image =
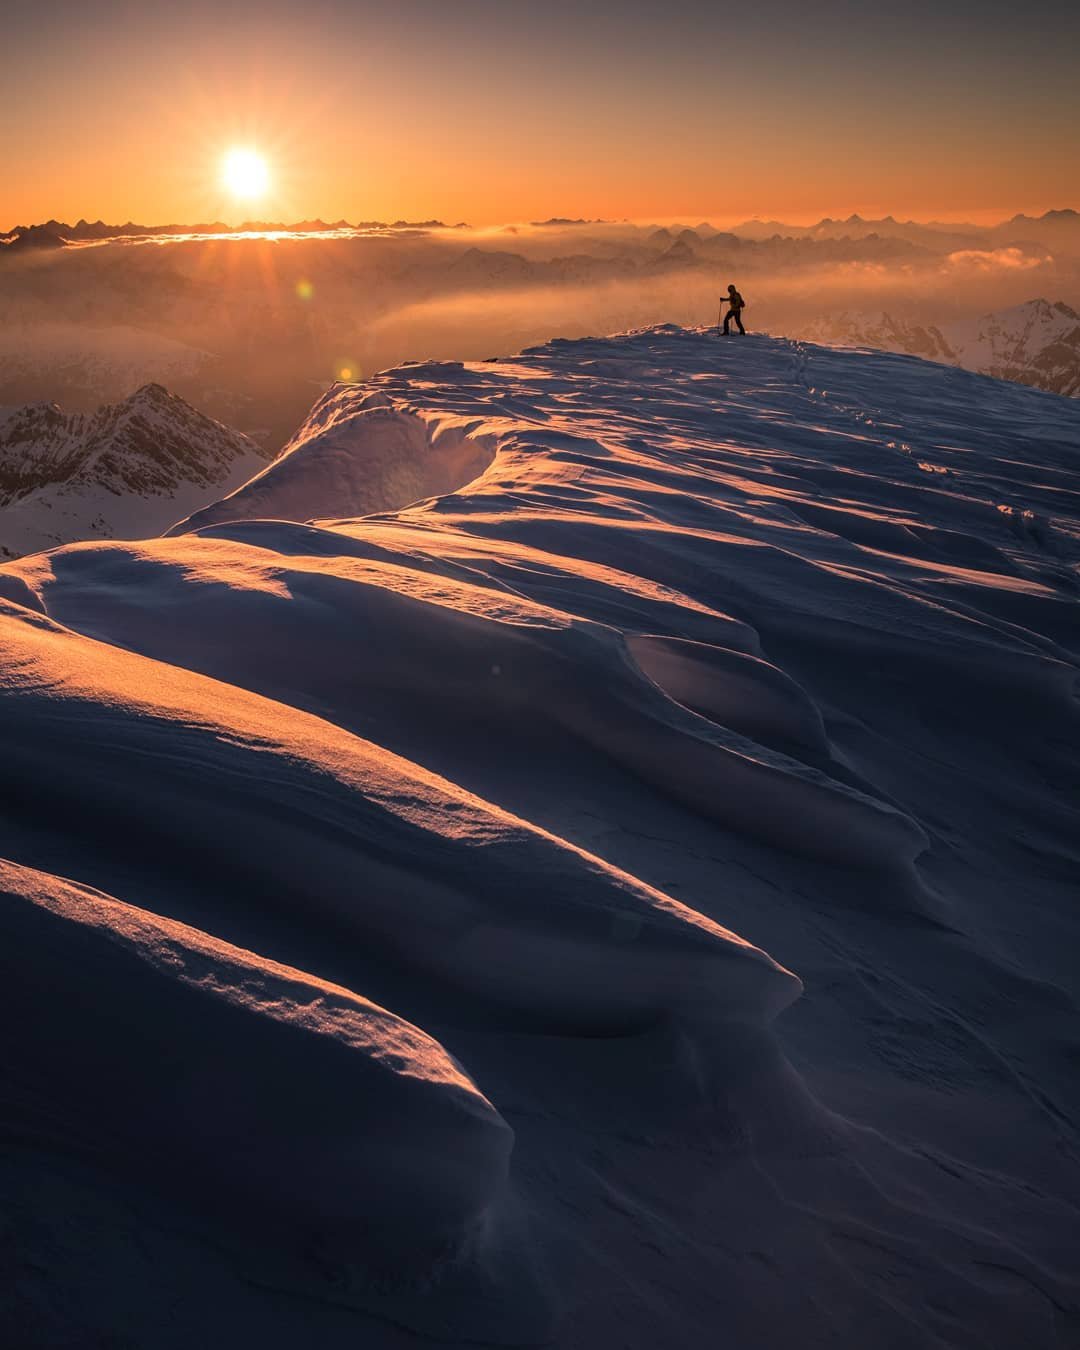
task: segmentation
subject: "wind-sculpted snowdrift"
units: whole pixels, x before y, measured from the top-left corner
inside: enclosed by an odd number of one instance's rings
[[[234,520],[276,515],[275,502],[286,497],[290,512],[302,519],[321,513],[330,504],[344,513],[365,514],[453,490],[478,476],[491,460],[490,437],[476,434],[478,421],[427,416],[412,407],[395,407],[384,394],[354,386],[342,386],[354,398],[324,398],[282,452],[272,478],[262,471],[229,495],[199,511],[168,533]]]
[[[662,328],[601,341],[555,342],[503,362],[411,365],[326,394],[280,458],[240,489],[154,541],[77,544],[0,567],[0,729],[11,812],[1,830],[6,1018],[28,1027],[12,1065],[8,1117],[22,1138],[47,1119],[48,1149],[29,1166],[61,1199],[21,1225],[32,1252],[51,1251],[66,1301],[55,1335],[118,1329],[137,1344],[403,1345],[406,1326],[444,1342],[681,1347],[721,1338],[730,1345],[1065,1346],[1077,1330],[1077,1093],[1076,916],[1077,453],[1080,407],[912,359]],[[139,1243],[159,1256],[144,1297],[119,1297],[132,1261],[118,1187],[169,1155],[185,1196],[145,1201]],[[206,1336],[199,1270],[209,1213],[229,1255],[214,1275],[227,1316]],[[86,1279],[82,1209],[111,1274]],[[19,1224],[19,1174],[0,1168],[0,1193]],[[42,1318],[42,1297],[17,1294],[8,1320]]]
[[[870,866],[906,863],[926,845],[923,831],[895,808],[688,711],[643,675],[618,633],[521,598],[456,580],[420,576],[399,566],[358,560],[313,558],[288,545],[288,562],[262,548],[200,537],[190,542],[101,549],[80,559],[79,577],[50,612],[167,661],[188,663],[232,684],[261,689],[279,700],[324,711],[337,723],[359,727],[380,708],[405,723],[435,704],[449,722],[464,717],[483,686],[487,727],[511,744],[521,724],[558,726],[694,809],[793,851]],[[740,702],[750,686],[762,709],[781,672],[735,653],[742,660]],[[762,721],[788,731],[789,709],[770,706]],[[663,672],[682,694],[677,676],[665,665]],[[231,634],[228,646],[216,640],[223,627]],[[431,689],[430,671],[439,670],[438,688]],[[293,532],[282,524],[278,540]]]
[[[1,996],[6,1024],[31,1023],[35,1033],[12,1038],[6,1067],[23,1097],[15,1113],[66,1107],[59,1129],[82,1141],[89,1136],[128,1162],[141,1155],[149,1171],[167,1163],[172,1179],[218,1191],[262,1215],[345,1232],[357,1243],[414,1246],[418,1235],[408,1220],[423,1214],[422,1236],[436,1251],[447,1235],[476,1220],[503,1185],[512,1133],[445,1050],[421,1031],[362,997],[74,883],[0,860],[0,920],[3,930]],[[39,972],[51,966],[57,975],[45,986]]]
[[[253,694],[77,636],[34,614],[25,619],[4,604],[0,709],[8,764],[20,777],[25,795],[77,809],[85,801],[105,817],[96,829],[102,846],[120,849],[127,830],[146,830],[211,885],[215,867],[227,867],[237,883],[261,889],[266,906],[298,904],[312,921],[341,929],[361,945],[490,997],[497,1006],[523,1005],[545,1023],[621,1028],[702,1003],[717,1018],[764,1021],[795,996],[798,983],[760,952],[696,913],[341,728]],[[561,964],[558,990],[535,975],[555,959]],[[633,939],[619,941],[619,923],[630,924]]]

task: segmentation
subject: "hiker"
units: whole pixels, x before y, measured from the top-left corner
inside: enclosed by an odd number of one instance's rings
[[[745,306],[745,301],[734,285],[730,284],[727,288],[728,292],[727,302],[729,306],[729,310],[723,321],[723,335],[730,335],[729,325],[733,319],[740,334],[745,335],[746,331],[742,323],[741,312]],[[721,303],[721,309],[724,302],[722,298]]]

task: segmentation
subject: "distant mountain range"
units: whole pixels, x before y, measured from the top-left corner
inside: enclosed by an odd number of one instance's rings
[[[891,215],[867,220],[855,213],[844,219],[825,218],[811,226],[795,226],[774,220],[751,219],[733,227],[731,232],[741,238],[762,240],[774,237],[821,239],[858,239],[872,236],[897,238],[938,248],[963,247],[975,244],[1001,246],[1012,243],[1040,243],[1046,245],[1080,245],[1080,212],[1068,208],[1059,210],[1050,210],[1037,218],[1020,214],[992,226],[981,226],[969,222],[899,221]]]
[[[1080,212],[1066,207],[1035,217],[1020,214],[990,227],[967,222],[899,221],[891,215],[869,220],[855,213],[843,219],[825,218],[810,226],[798,226],[775,220],[750,219],[723,232],[705,220],[691,226],[680,224],[663,226],[558,217],[530,224],[536,229],[612,228],[675,240],[683,235],[693,235],[698,243],[710,237],[762,241],[776,237],[821,240],[893,238],[941,249],[979,244],[1040,243],[1049,246],[1080,248]],[[235,226],[220,221],[191,224],[110,224],[82,219],[73,224],[53,219],[39,224],[19,225],[0,237],[0,247],[19,251],[118,238],[196,234],[239,234],[253,232],[315,233],[345,230],[380,231],[469,229],[463,221],[451,226],[436,218],[422,221],[324,221],[318,218],[288,223],[250,220]]]
[[[832,345],[875,348],[914,355],[1071,397],[1080,397],[1080,315],[1066,304],[1037,299],[1013,308],[939,325],[925,324],[881,312],[873,314],[847,312],[814,321],[799,333],[805,339]]]
[[[0,409],[0,557],[13,557],[76,540],[151,536],[235,488],[265,466],[268,456],[252,440],[204,415],[158,384],[148,384],[120,403],[102,406],[95,414],[66,414],[56,404],[40,403]]]
[[[0,247],[20,249],[62,247],[71,242],[80,243],[120,238],[177,235],[239,234],[257,232],[313,233],[348,230],[463,229],[469,227],[463,222],[450,227],[440,220],[416,221],[399,220],[392,222],[366,221],[353,223],[342,220],[328,223],[319,219],[291,222],[247,221],[235,226],[220,221],[183,224],[144,225],[133,222],[113,225],[102,221],[88,222],[84,218],[73,224],[51,219],[39,224],[19,225],[0,237]]]

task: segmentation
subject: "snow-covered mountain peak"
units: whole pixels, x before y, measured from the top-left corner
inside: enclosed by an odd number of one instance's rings
[[[135,391],[126,402],[128,407],[135,408],[142,406],[164,406],[170,399],[175,398],[163,385],[157,382],[148,382]]]
[[[0,507],[4,508],[0,547],[10,555],[88,537],[112,537],[119,533],[155,534],[189,510],[243,482],[265,464],[265,455],[251,439],[203,414],[159,384],[150,382],[119,403],[102,405],[95,413],[65,413],[57,403],[42,402],[0,409]]]
[[[809,340],[846,346],[869,347],[919,356],[1072,397],[1080,395],[1080,317],[1068,304],[1036,298],[1016,306],[966,319],[927,324],[918,316],[846,311],[817,320],[799,334]]]

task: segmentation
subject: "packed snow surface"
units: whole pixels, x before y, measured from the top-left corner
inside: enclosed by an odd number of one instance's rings
[[[407,1347],[426,1343],[598,1347],[1072,1347],[1080,1336],[1080,1250],[1077,708],[1080,404],[909,357],[661,327],[603,340],[555,341],[503,361],[409,365],[327,392],[275,463],[157,539],[74,544],[0,567],[0,719],[10,810],[0,826],[3,1001],[17,1043],[6,1059],[3,1212],[28,1273],[1,1296],[0,1317],[22,1345]]]

